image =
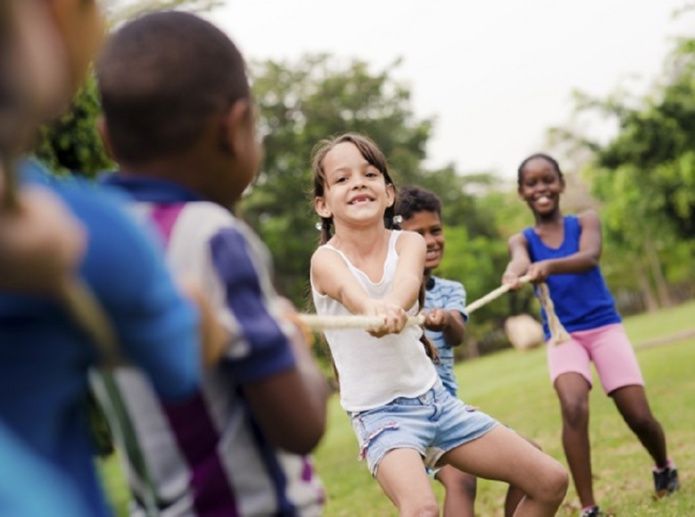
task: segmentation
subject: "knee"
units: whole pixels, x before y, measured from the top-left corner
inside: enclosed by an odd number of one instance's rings
[[[588,400],[567,400],[562,402],[562,410],[563,420],[566,425],[572,427],[585,426],[588,422]]]
[[[566,495],[569,484],[569,475],[567,470],[558,462],[554,462],[553,466],[548,469],[545,480],[541,498],[547,504],[559,507]]]
[[[424,497],[416,500],[409,501],[406,505],[399,506],[399,515],[404,516],[433,517],[439,517],[439,508],[436,499],[433,497]]]
[[[477,478],[471,475],[464,474],[459,481],[459,486],[460,491],[466,494],[471,500],[475,499],[477,491]]]
[[[477,489],[477,481],[475,476],[462,473],[456,476],[456,479],[450,481],[448,485],[446,485],[446,491],[454,490],[462,495],[471,501],[475,500]]]
[[[436,477],[442,484],[448,494],[458,493],[472,501],[475,499],[477,488],[477,481],[476,477],[458,470],[451,466],[446,466],[440,470]]]

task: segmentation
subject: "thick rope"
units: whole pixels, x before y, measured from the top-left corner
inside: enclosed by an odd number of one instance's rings
[[[331,316],[312,314],[298,314],[298,318],[300,322],[315,331],[321,331],[337,329],[359,329],[370,330],[379,327],[384,324],[384,318],[379,316],[353,315],[335,315]],[[424,324],[425,318],[424,314],[417,314],[419,315],[409,317],[406,326],[414,326]]]
[[[353,315],[332,315],[298,314],[297,319],[305,326],[314,331],[321,332],[326,330],[345,329],[360,329],[369,330],[380,327],[384,322],[384,318],[377,316]],[[554,310],[554,305],[550,297],[548,288],[545,283],[540,283],[538,287],[539,300],[547,315],[551,336],[549,343],[554,346],[570,339],[569,335],[562,325]],[[506,293],[511,289],[510,285],[504,284],[489,293],[466,306],[466,312],[469,314]],[[424,325],[425,315],[421,313],[415,316],[409,317],[406,326]],[[523,276],[519,278],[520,283],[525,284],[530,282],[530,276]]]
[[[509,291],[511,289],[511,285],[507,284],[504,284],[489,293],[475,301],[469,304],[466,308],[466,312],[469,314],[474,311],[492,301],[498,298]],[[518,279],[521,284],[525,284],[530,282],[530,276],[523,276]]]
[[[538,297],[542,306],[545,311],[548,322],[548,326],[551,334],[551,338],[548,342],[551,346],[556,346],[571,339],[569,334],[564,327],[557,316],[554,308],[554,304],[550,296],[549,289],[546,283],[540,283],[538,286]]]

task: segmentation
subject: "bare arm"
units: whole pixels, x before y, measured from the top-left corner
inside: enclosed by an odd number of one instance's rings
[[[244,386],[244,391],[256,419],[264,433],[272,443],[281,448],[297,454],[307,454],[314,449],[325,432],[326,424],[327,402],[329,393],[328,384],[316,365],[309,346],[301,329],[293,325],[291,340],[296,362],[295,367],[260,382],[250,383]],[[288,301],[286,311],[295,312]]]
[[[373,314],[385,316],[385,324],[380,328],[371,330],[370,333],[378,337],[391,333],[401,333],[408,320],[408,312],[418,301],[422,284],[422,272],[424,268],[426,252],[426,244],[424,238],[416,232],[403,231],[396,242],[396,251],[399,258],[390,292],[387,293],[383,300],[374,300],[371,310]]]
[[[19,198],[20,206],[17,212],[3,212],[0,216],[0,287],[5,290],[31,292],[45,294],[58,294],[64,287],[68,279],[75,273],[83,256],[86,245],[86,238],[84,228],[69,212],[55,196],[41,188],[31,187],[23,190]]]
[[[426,252],[426,244],[424,238],[417,232],[403,231],[396,243],[396,248],[399,258],[391,292],[387,296],[388,300],[406,310],[410,309],[418,299],[422,282],[422,272],[424,268]]]
[[[602,242],[600,220],[597,213],[593,210],[588,210],[579,215],[579,220],[581,228],[581,233],[579,245],[579,251],[566,257],[536,262],[529,267],[528,272],[532,282],[536,283],[544,281],[548,276],[556,274],[579,273],[586,271],[598,265],[601,256]]]
[[[313,255],[311,261],[311,277],[314,285],[318,292],[336,300],[348,309],[352,314],[364,314],[367,308],[368,296],[366,292],[354,277],[341,257],[334,251],[320,247]]]
[[[510,261],[508,264],[502,277],[502,284],[510,285],[512,289],[516,290],[520,288],[519,278],[527,272],[531,264],[531,261],[528,250],[528,244],[526,238],[521,232],[512,236],[508,241],[508,249],[510,257]]]
[[[465,335],[465,321],[462,314],[457,310],[452,310],[434,309],[428,312],[425,322],[425,328],[435,331],[441,331],[445,342],[450,346],[458,346],[463,342]]]

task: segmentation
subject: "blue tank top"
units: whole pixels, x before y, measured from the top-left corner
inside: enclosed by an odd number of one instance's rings
[[[557,316],[568,332],[591,329],[615,323],[620,323],[621,319],[615,307],[613,298],[607,287],[599,266],[582,273],[552,275],[546,280]],[[532,262],[537,262],[542,260],[562,258],[578,252],[581,233],[581,228],[577,215],[564,216],[564,235],[562,244],[557,248],[550,247],[543,243],[531,226],[522,231],[528,243],[528,250]],[[542,310],[543,324],[546,339],[550,338],[546,313]]]

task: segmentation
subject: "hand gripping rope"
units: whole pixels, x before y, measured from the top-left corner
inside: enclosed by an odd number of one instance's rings
[[[335,329],[363,329],[368,330],[379,327],[384,321],[382,317],[376,316],[354,315],[345,315],[325,316],[313,314],[301,314],[297,316],[302,324],[315,331],[321,331]],[[541,304],[546,313],[551,334],[550,345],[556,345],[568,340],[569,335],[562,325],[555,312],[553,303],[550,297],[548,287],[544,282],[538,285],[538,296]],[[466,306],[466,312],[469,314],[506,293],[510,290],[511,286],[504,284]],[[425,316],[422,312],[417,315],[409,317],[406,326],[424,325]],[[524,276],[519,279],[520,283],[525,284],[530,282],[530,277]]]

